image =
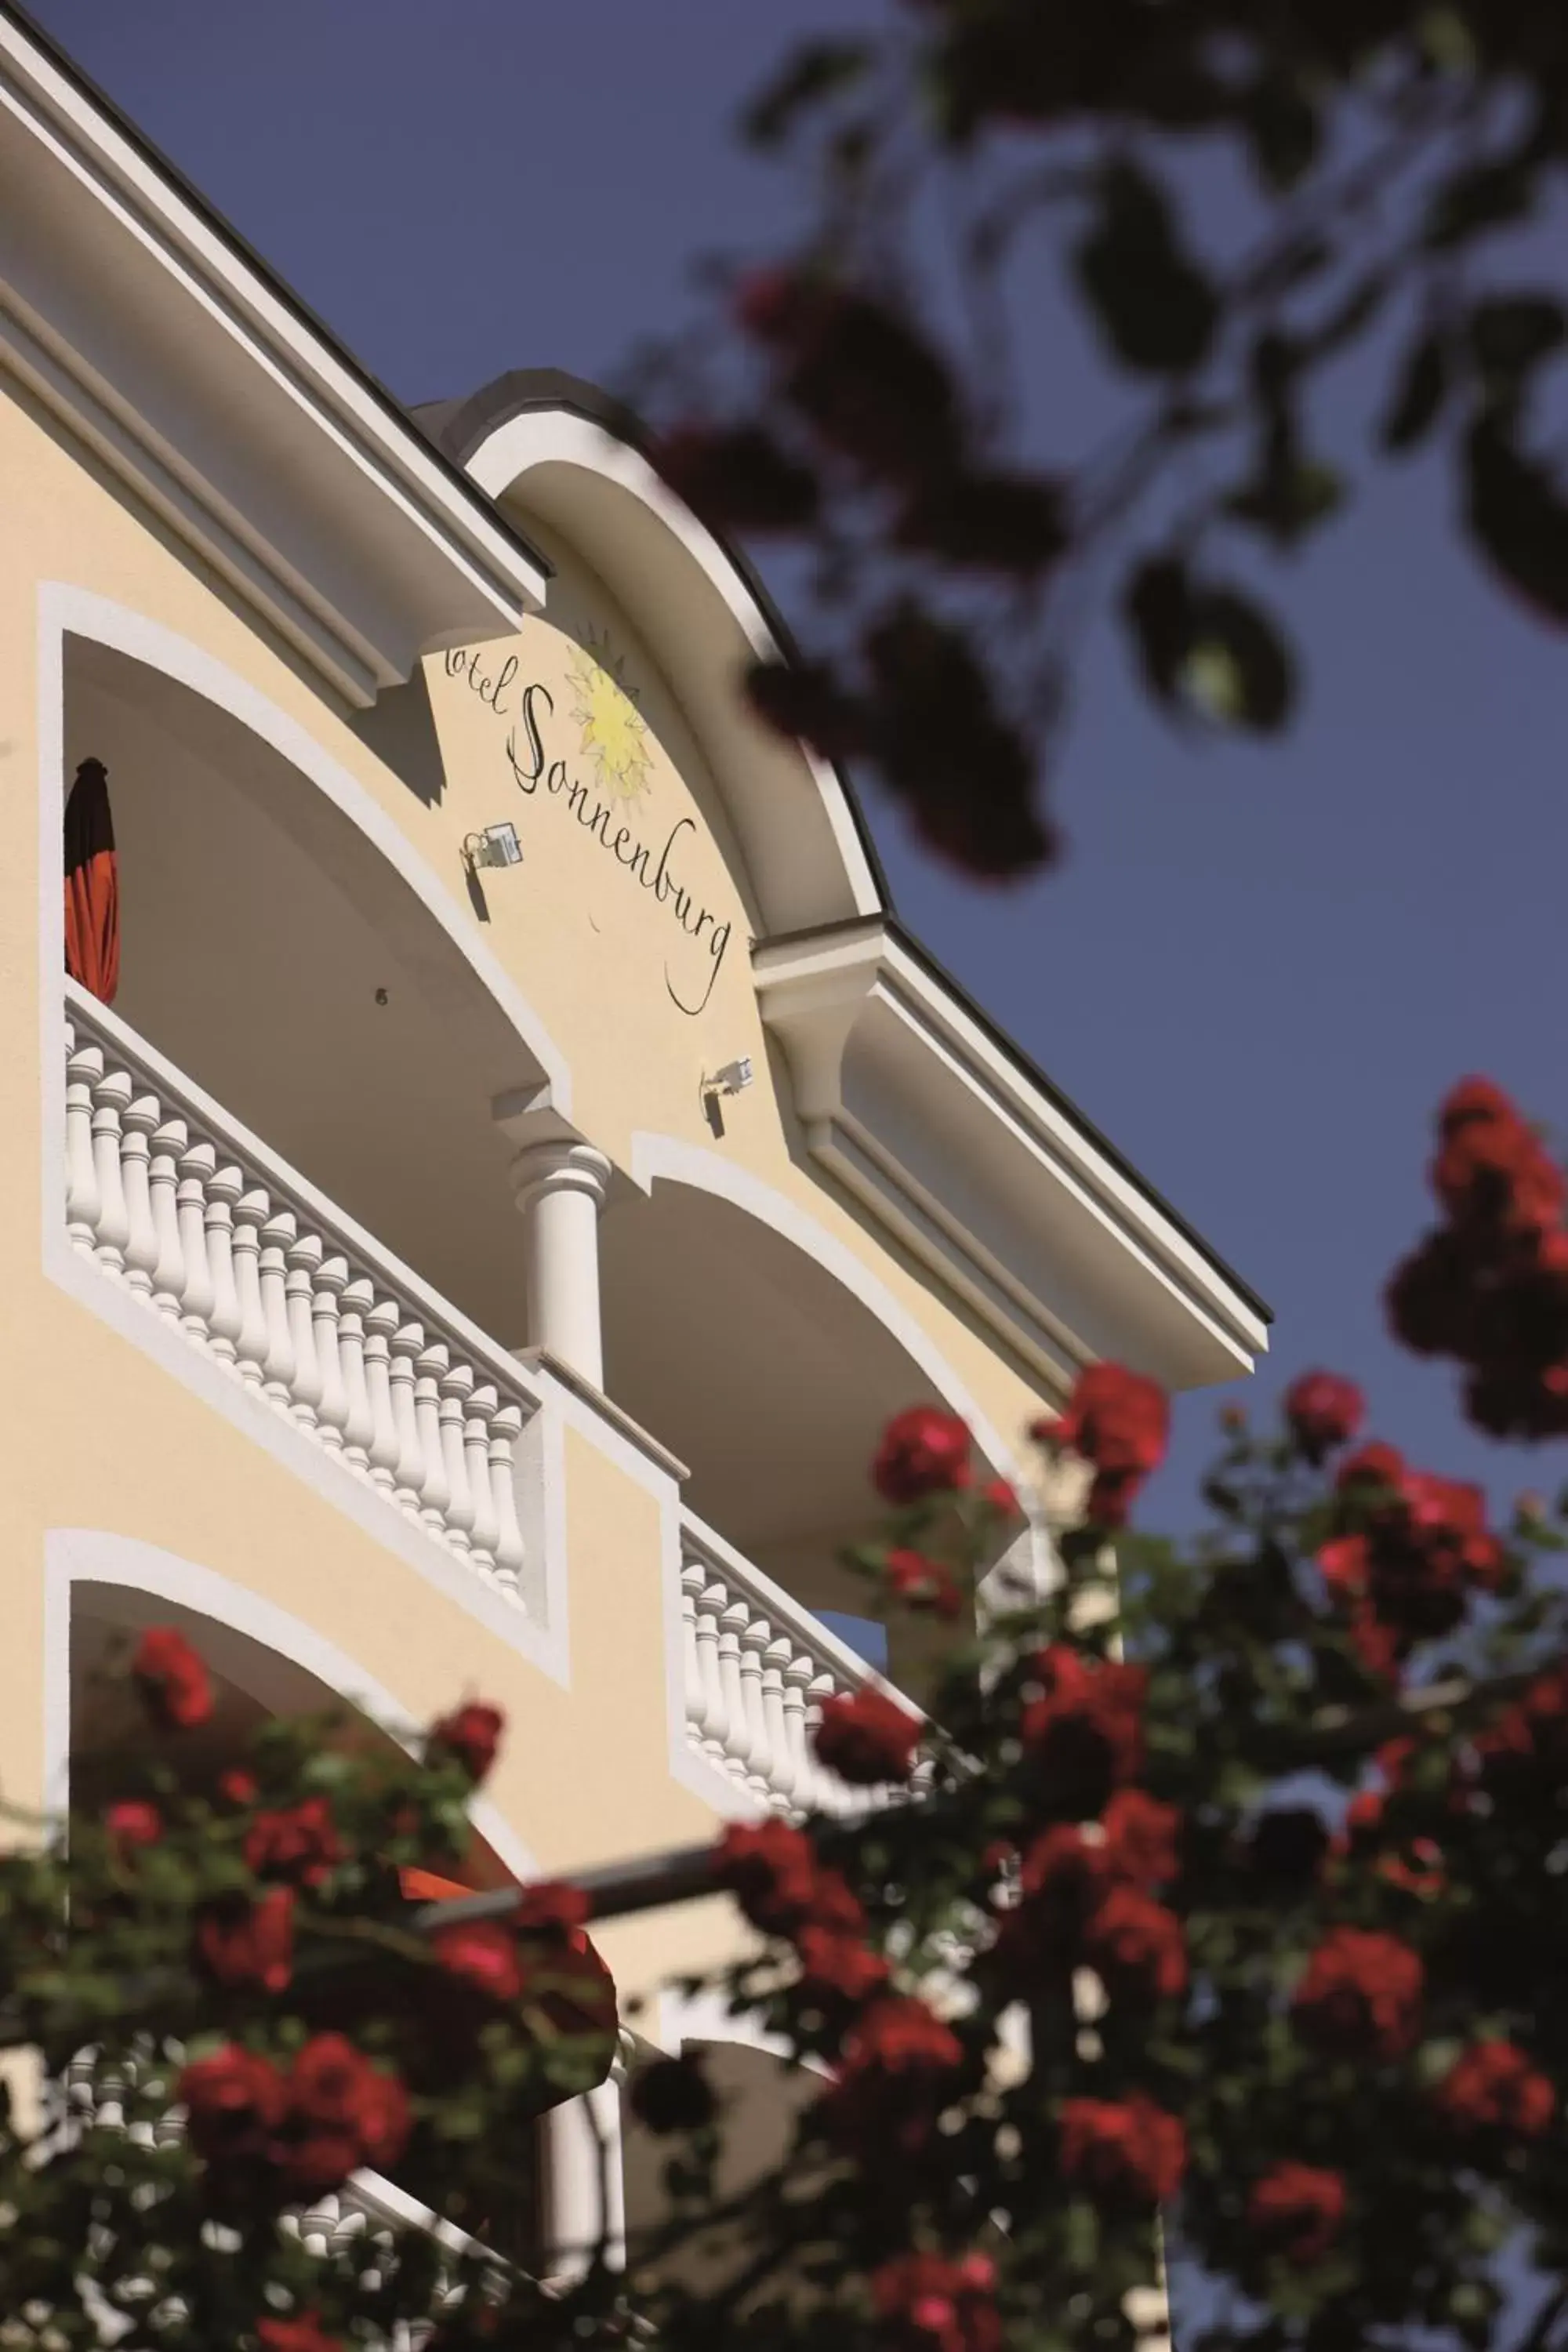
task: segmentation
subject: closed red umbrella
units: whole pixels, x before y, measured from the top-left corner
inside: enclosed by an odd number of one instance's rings
[[[120,965],[120,912],[117,858],[105,768],[100,761],[89,758],[80,763],[67,803],[64,824],[64,870],[66,971],[103,1003],[111,1004],[117,989]]]

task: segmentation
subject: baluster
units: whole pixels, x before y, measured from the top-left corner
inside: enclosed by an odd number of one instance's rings
[[[322,1374],[317,1358],[314,1322],[315,1280],[325,1251],[319,1234],[303,1234],[289,1245],[287,1255],[288,1268],[286,1286],[288,1319],[294,1360],[290,1416],[298,1425],[311,1431],[317,1428],[323,1389]]]
[[[162,1118],[162,1107],[153,1095],[134,1096],[125,1109],[122,1121],[121,1171],[126,1203],[128,1232],[125,1252],[126,1285],[139,1297],[150,1299],[153,1286],[153,1269],[159,1257],[159,1237],[153,1219],[150,1186],[152,1138]]]
[[[702,1697],[703,1750],[709,1760],[721,1767],[728,1753],[730,1717],[721,1655],[721,1620],[729,1604],[729,1590],[720,1580],[706,1583],[698,1599],[697,1630]]]
[[[177,1197],[180,1162],[188,1144],[188,1131],[183,1119],[170,1118],[159,1125],[153,1135],[149,1181],[151,1213],[158,1242],[152,1278],[153,1304],[159,1312],[174,1321],[179,1319],[184,1278],[184,1250],[180,1228]]]
[[[394,1417],[399,1440],[395,1488],[398,1503],[415,1517],[420,1515],[424,1480],[423,1451],[416,1402],[416,1360],[426,1344],[422,1326],[416,1322],[398,1325],[392,1335],[389,1370]]]
[[[442,1342],[434,1341],[421,1349],[416,1360],[415,1411],[418,1428],[422,1468],[420,1520],[429,1532],[437,1536],[446,1534],[450,1489],[445,1463],[439,1409],[439,1382],[450,1365],[450,1351]]]
[[[315,1357],[321,1381],[321,1395],[317,1409],[318,1428],[323,1444],[331,1453],[342,1454],[349,1414],[349,1399],[344,1374],[341,1332],[342,1298],[348,1283],[348,1262],[342,1256],[326,1257],[317,1269],[311,1309]]]
[[[395,1494],[401,1445],[391,1384],[391,1340],[399,1321],[398,1309],[394,1302],[384,1300],[377,1302],[365,1316],[364,1371],[373,1427],[367,1456],[371,1483],[389,1497]]]
[[[205,1230],[206,1191],[216,1171],[216,1151],[209,1143],[197,1143],[180,1155],[180,1181],[176,1197],[184,1268],[181,1297],[181,1326],[192,1339],[205,1345],[215,1298]]]
[[[476,1512],[465,1448],[467,1405],[476,1382],[473,1368],[461,1363],[451,1366],[438,1380],[440,1440],[448,1489],[446,1520],[447,1538],[459,1552],[469,1553]]]
[[[342,2200],[335,2192],[327,2192],[300,2216],[300,2235],[301,2243],[307,2252],[319,2259],[326,2258],[331,2250],[332,2235],[342,2217]]]
[[[375,1421],[368,1385],[366,1358],[366,1318],[374,1304],[374,1289],[368,1279],[359,1276],[343,1288],[338,1318],[339,1355],[345,1397],[343,1433],[344,1458],[351,1467],[369,1475],[370,1449],[375,1434]]]
[[[268,1350],[268,1322],[259,1263],[264,1252],[264,1230],[268,1224],[271,1202],[265,1189],[248,1188],[234,1205],[232,1262],[239,1319],[236,1341],[236,1361],[243,1382],[253,1391],[262,1391]]]
[[[724,1697],[724,1753],[729,1765],[744,1772],[750,1764],[750,1742],[741,1665],[741,1635],[751,1616],[750,1603],[736,1594],[721,1614],[719,1654],[721,1678]]]
[[[763,1651],[762,1693],[770,1758],[769,1774],[771,1792],[786,1808],[793,1798],[795,1780],[795,1760],[784,1702],[784,1674],[793,1654],[793,1643],[783,1634],[773,1639]]]
[[[813,1660],[805,1653],[794,1652],[784,1671],[784,1705],[788,1738],[788,1752],[793,1766],[790,1790],[795,1807],[808,1810],[813,1803],[816,1767],[809,1750],[807,1729],[808,1691],[815,1669]]]
[[[748,1780],[754,1793],[765,1797],[772,1795],[773,1761],[763,1697],[763,1653],[772,1638],[772,1626],[764,1617],[751,1615],[740,1629],[740,1663]]]
[[[121,1159],[122,1116],[133,1090],[130,1074],[117,1069],[101,1076],[93,1087],[92,1144],[99,1195],[96,1256],[100,1264],[112,1274],[122,1273],[130,1226],[124,1190]]]
[[[104,1072],[102,1050],[88,1041],[72,1046],[68,1054],[65,1105],[68,1233],[73,1244],[90,1255],[95,1249],[100,1204],[92,1139],[93,1089]]]
[[[495,1569],[500,1531],[490,1465],[489,1430],[500,1402],[495,1387],[486,1384],[475,1389],[468,1402],[468,1411],[464,1428],[464,1446],[474,1517],[470,1531],[470,1556],[486,1571]]]
[[[824,1670],[814,1675],[808,1686],[807,1744],[812,1752],[814,1767],[814,1803],[819,1811],[840,1815],[848,1810],[852,1800],[839,1778],[816,1760],[811,1737],[821,1719],[822,1701],[828,1696],[838,1695],[838,1680],[833,1673]]]
[[[703,1730],[703,1695],[698,1633],[698,1601],[707,1578],[700,1563],[688,1559],[681,1569],[680,1580],[683,1634],[683,1706],[688,1743],[700,1748]]]
[[[498,1535],[495,1548],[497,1580],[515,1598],[519,1595],[520,1572],[525,1560],[525,1549],[518,1516],[515,1493],[514,1450],[523,1426],[522,1409],[509,1401],[494,1416],[490,1424],[489,1457],[491,1495],[498,1523]]]
[[[245,1190],[242,1173],[237,1166],[219,1167],[206,1184],[205,1225],[207,1252],[214,1302],[206,1323],[212,1352],[226,1363],[235,1363],[240,1319],[233,1262],[233,1219],[235,1206]]]
[[[265,1395],[277,1409],[287,1413],[292,1402],[295,1360],[287,1295],[287,1254],[298,1236],[298,1221],[290,1211],[281,1210],[268,1218],[263,1232],[259,1265],[260,1300],[265,1327],[263,1362]]]

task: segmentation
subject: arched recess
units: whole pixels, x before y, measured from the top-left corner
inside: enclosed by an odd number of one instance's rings
[[[207,1568],[139,1538],[99,1529],[54,1529],[46,1536],[44,1778],[47,1803],[59,1808],[68,1798],[74,1729],[79,1754],[84,1721],[84,1676],[110,1637],[154,1623],[179,1623],[200,1649],[219,1685],[228,1712],[220,1729],[236,1732],[265,1715],[317,1711],[342,1703],[405,1747],[412,1749],[421,1729],[404,1702],[315,1628],[264,1597]],[[536,1858],[491,1800],[474,1799],[469,1814],[493,1874],[526,1878],[538,1874]]]
[[[696,1512],[809,1608],[861,1615],[866,1589],[839,1564],[842,1547],[875,1533],[880,1509],[867,1474],[879,1433],[891,1414],[915,1402],[938,1402],[964,1418],[993,1473],[1016,1479],[1012,1450],[921,1326],[882,1281],[845,1244],[776,1190],[718,1154],[656,1132],[634,1135],[630,1169],[640,1192],[610,1210],[602,1227],[602,1274],[607,1375],[613,1394],[637,1417],[647,1417],[691,1473],[685,1494]],[[918,1646],[889,1661],[895,1673],[918,1667]]]
[[[751,716],[736,687],[744,664],[789,656],[788,635],[756,576],[667,485],[646,453],[637,418],[593,385],[557,371],[518,371],[450,408],[420,412],[427,430],[498,503],[557,534],[592,566],[628,612],[682,705],[722,791],[770,937],[882,910],[887,896],[872,846],[847,782],[829,763],[763,729]]]
[[[198,646],[89,591],[53,585],[42,598],[42,898],[46,1024],[58,1023],[60,925],[58,857],[63,785],[86,755],[106,762],[120,850],[123,944],[118,1013],[249,1129],[448,1297],[510,1344],[526,1330],[517,1223],[505,1175],[510,1148],[492,1120],[494,1097],[522,1093],[570,1113],[570,1069],[544,1025],[437,875],[367,790],[285,712]],[[46,1040],[46,1068],[58,1062],[58,1028]]]

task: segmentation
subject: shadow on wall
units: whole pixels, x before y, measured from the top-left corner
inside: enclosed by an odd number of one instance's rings
[[[446,780],[439,742],[423,670],[416,669],[407,684],[384,689],[369,709],[350,715],[349,725],[367,749],[390,770],[419,802],[427,808],[439,805],[445,794]]]

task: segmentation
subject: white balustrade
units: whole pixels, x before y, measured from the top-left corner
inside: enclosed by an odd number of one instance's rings
[[[881,1683],[881,1677],[796,1601],[689,1513],[683,1517],[681,1589],[685,1718],[690,1748],[773,1811],[851,1813],[893,1801],[896,1790],[852,1789],[816,1762],[810,1740],[826,1698]]]
[[[502,1350],[466,1324],[85,991],[67,982],[65,1120],[66,1221],[69,1240],[111,1279],[273,1410],[337,1465],[519,1606],[524,1552],[516,1491],[518,1442],[535,1402]]]

